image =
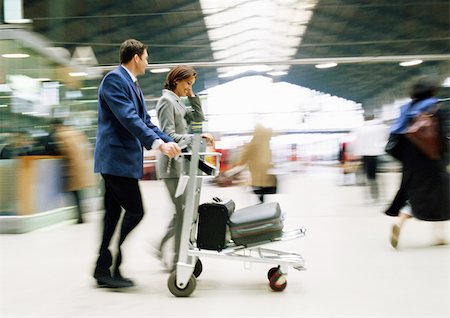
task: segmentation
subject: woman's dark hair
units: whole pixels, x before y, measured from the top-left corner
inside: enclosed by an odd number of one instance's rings
[[[121,44],[120,51],[120,62],[121,64],[125,64],[132,60],[132,59],[136,53],[140,58],[144,52],[147,48],[148,47],[139,41],[134,39],[128,39]]]
[[[177,81],[189,78],[193,76],[194,76],[196,79],[197,75],[196,71],[192,68],[188,66],[182,65],[173,68],[168,74],[165,81],[164,86],[165,89],[171,90],[175,89]]]
[[[434,96],[438,87],[436,83],[432,80],[428,78],[423,77],[416,81],[412,86],[410,91],[410,95],[411,99],[416,100],[421,100],[429,98]]]

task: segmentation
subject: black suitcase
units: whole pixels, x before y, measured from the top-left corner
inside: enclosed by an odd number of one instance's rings
[[[236,211],[230,216],[229,225],[232,239],[236,245],[247,245],[266,241],[270,241],[281,235],[284,224],[284,218],[279,205],[276,201],[269,203],[265,203],[247,207]]]
[[[198,248],[202,249],[215,250],[219,251],[225,248],[227,243],[231,240],[228,227],[229,216],[235,211],[235,204],[233,200],[229,199],[224,199],[214,198],[211,202],[200,204],[198,211],[197,245]]]

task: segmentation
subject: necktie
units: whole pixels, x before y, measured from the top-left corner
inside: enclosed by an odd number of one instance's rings
[[[138,93],[141,98],[142,98],[143,94],[143,93],[139,84],[138,80],[136,80],[135,83],[136,88]]]

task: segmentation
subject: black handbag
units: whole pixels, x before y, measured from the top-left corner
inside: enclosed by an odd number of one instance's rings
[[[398,160],[401,160],[401,158],[400,135],[396,134],[390,134],[389,138],[385,147],[385,149],[386,153]]]

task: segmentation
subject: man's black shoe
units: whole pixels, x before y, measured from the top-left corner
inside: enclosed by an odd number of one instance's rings
[[[133,281],[131,279],[124,277],[119,274],[120,275],[116,275],[112,278],[118,281],[121,281],[125,283],[130,284],[129,288],[130,287],[131,287],[135,285]]]
[[[132,285],[133,286],[135,285],[133,281],[132,280],[121,275],[120,269],[119,268],[115,268],[117,269],[113,270],[113,276],[112,274],[113,279],[114,279],[125,282]]]
[[[98,287],[113,288],[127,288],[132,287],[135,285],[134,284],[131,280],[127,280],[118,278],[114,278],[110,276],[94,276],[97,282]]]

